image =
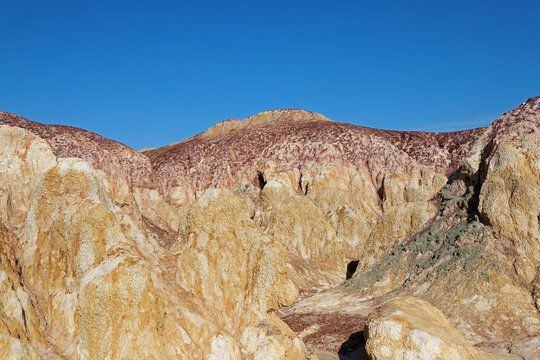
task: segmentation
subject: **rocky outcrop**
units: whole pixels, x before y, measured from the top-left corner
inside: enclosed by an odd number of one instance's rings
[[[225,187],[234,188],[250,182],[257,186],[258,173],[267,174],[297,169],[302,173],[312,167],[319,168],[328,164],[336,166],[348,165],[357,170],[366,170],[374,185],[379,185],[386,173],[400,172],[406,175],[424,166],[439,174],[448,175],[453,173],[484,129],[479,129],[455,133],[435,134],[412,132],[397,132],[367,128],[355,125],[332,122],[319,115],[298,110],[264,112],[245,120],[233,122],[247,125],[222,126],[179,143],[143,152],[150,158],[163,191],[168,194],[171,203],[182,204],[195,198],[198,192],[210,187]],[[215,130],[222,127],[227,127],[224,131]]]
[[[311,256],[304,251],[314,239],[334,238],[331,242],[342,248],[346,261],[362,258],[363,247],[385,210],[400,214],[397,220],[407,222],[400,228],[397,241],[413,232],[434,213],[433,209],[403,216],[414,207],[403,205],[409,202],[427,201],[445,184],[447,176],[456,170],[460,162],[483,129],[447,134],[431,134],[411,132],[394,132],[332,122],[321,115],[299,110],[281,110],[265,112],[243,120],[228,120],[215,126],[203,133],[182,142],[143,152],[151,161],[161,193],[170,205],[184,207],[192,203],[210,187],[225,188],[242,194],[246,205],[256,221],[274,235],[286,240],[291,236],[290,230],[296,228],[294,247],[285,245],[288,256],[298,265]],[[320,210],[329,226],[325,235],[318,235],[311,240],[305,235],[298,235],[307,218],[316,219]],[[323,268],[327,278],[337,279],[329,273],[343,271],[342,261],[336,262],[331,256],[329,261],[311,261],[300,266],[315,275]],[[287,216],[292,227],[286,231],[268,225],[268,220]],[[292,205],[291,197],[307,198],[315,207],[301,199]],[[161,216],[149,217],[154,224],[174,221],[160,221]],[[390,249],[398,243],[392,239],[384,249]],[[309,207],[315,215],[301,216]],[[335,262],[333,270],[325,265]],[[325,276],[313,275],[322,281]],[[296,212],[294,206],[304,207]],[[386,252],[376,255],[381,258]]]
[[[286,254],[281,244],[263,233],[250,218],[239,196],[224,190],[212,189],[205,193],[191,209],[182,228],[180,237],[175,245],[171,247],[171,252],[177,259],[176,277],[179,285],[186,289],[192,298],[199,300],[210,314],[221,314],[213,320],[214,325],[230,334],[219,348],[215,356],[234,358],[239,354],[270,357],[284,359],[300,359],[307,356],[305,348],[299,339],[273,314],[266,314],[268,308],[277,308],[291,304],[298,296],[298,290],[293,282],[287,265]]]
[[[262,225],[266,232],[287,250],[289,263],[294,273],[293,279],[301,290],[313,289],[325,285],[340,283],[343,278],[343,271],[345,263],[342,244],[336,236],[335,231],[325,219],[322,212],[309,199],[297,195],[274,206],[267,219]]]
[[[441,193],[442,204],[438,216],[416,236],[397,247],[391,254],[364,271],[358,272],[346,286],[352,287],[365,296],[377,297],[388,293],[417,296],[427,300],[438,307],[457,324],[458,329],[475,342],[487,341],[518,340],[523,336],[533,336],[540,328],[540,316],[531,304],[531,295],[526,287],[516,281],[511,264],[515,255],[510,252],[508,241],[501,238],[494,230],[474,219],[477,215],[471,205],[475,197],[474,188],[469,188],[463,196],[453,195],[453,191],[460,192],[459,187],[445,187]],[[482,326],[489,321],[489,327]]]
[[[163,316],[165,307],[160,305],[161,297],[152,280],[151,249],[156,246],[138,230],[128,231],[125,227],[136,227],[132,220],[122,215],[108,196],[105,186],[98,175],[86,162],[76,159],[61,159],[56,166],[46,172],[34,190],[32,204],[26,219],[24,231],[15,252],[26,292],[31,296],[33,306],[40,319],[39,331],[54,350],[55,355],[71,358],[131,358],[138,357],[161,358],[174,358],[178,349],[171,349],[170,342],[182,343],[181,337],[166,325]],[[141,251],[146,251],[146,256],[141,255]]]
[[[79,158],[88,162],[103,178],[112,199],[122,204],[125,197],[129,195],[131,186],[153,186],[152,171],[151,165],[147,158],[123,144],[88,131],[74,127],[57,125],[48,125],[37,123],[16,115],[0,111],[0,124],[14,126],[26,130],[47,142],[51,148],[54,155],[59,158]]]
[[[356,273],[341,287],[323,291],[304,299],[282,312],[283,319],[301,333],[314,326],[309,320],[316,316],[334,319],[345,313],[356,319],[364,319],[375,306],[397,296],[414,296],[428,301],[442,311],[449,321],[469,342],[479,348],[513,359],[534,359],[538,356],[537,345],[540,340],[537,285],[539,262],[537,258],[539,240],[538,169],[540,98],[529,100],[514,110],[503,115],[479,136],[462,165],[448,185],[440,189],[434,201],[427,201],[431,195],[427,192],[418,191],[409,197],[407,188],[399,186],[401,175],[391,174],[378,193],[388,194],[382,197],[384,211],[363,246],[365,257],[360,256]],[[312,330],[311,339],[330,337],[322,326]],[[426,212],[420,216],[404,210],[409,209],[421,214],[424,206]],[[413,205],[409,202],[415,197],[423,200]],[[312,349],[325,348],[313,341]],[[434,207],[437,215],[432,217]]]
[[[485,179],[482,184],[479,208],[482,214],[492,226],[506,236],[511,239],[519,255],[514,265],[516,270],[521,277],[529,283],[535,278],[536,268],[540,263],[540,109],[540,99],[531,99],[514,111],[506,114],[491,126],[498,131],[489,144],[492,149],[486,159]]]
[[[15,115],[0,112],[0,334],[2,357],[85,359],[177,359],[302,359],[339,351],[343,355],[366,336],[366,351],[373,358],[427,357],[496,358],[480,349],[505,355],[535,359],[540,323],[538,310],[540,185],[538,138],[540,101],[537,97],[501,117],[488,128],[449,133],[395,132],[333,122],[321,115],[299,110],[271,110],[243,120],[230,119],[182,142],[138,153],[122,144],[77,128],[36,123]]]
[[[265,313],[268,308],[287,304],[297,296],[296,288],[288,276],[284,251],[258,228],[248,216],[239,196],[229,195],[223,199],[238,221],[232,229],[217,221],[225,215],[216,202],[211,202],[214,219],[205,213],[200,203],[191,211],[184,229],[186,234],[194,232],[204,238],[204,232],[196,224],[210,224],[222,234],[232,231],[228,239],[219,236],[222,256],[228,247],[231,251],[220,263],[211,252],[209,258],[217,260],[203,273],[196,273],[193,268],[181,268],[195,259],[187,251],[177,254],[184,247],[173,244],[171,253],[159,244],[159,236],[146,228],[138,210],[127,210],[113,201],[101,172],[81,159],[55,157],[48,143],[26,130],[9,126],[1,126],[0,137],[3,144],[1,193],[4,204],[0,213],[2,221],[0,244],[0,337],[2,344],[2,357],[103,359],[112,358],[200,359],[221,356],[228,352],[231,358],[269,354],[275,358],[301,359],[308,356],[302,343],[275,315]],[[200,279],[213,280],[220,278],[225,282],[219,286],[202,287]],[[224,323],[216,323],[214,314],[222,312],[229,316],[220,316]],[[202,246],[196,260],[211,249]],[[233,279],[238,279],[238,287],[230,287]],[[190,244],[189,239],[182,238],[181,244]],[[239,260],[249,268],[237,266]],[[245,237],[237,237],[235,232],[244,233]],[[246,258],[239,257],[244,247]],[[230,288],[228,297],[222,291]],[[237,321],[245,317],[246,323]]]
[[[371,359],[376,360],[424,359],[457,360],[494,360],[503,358],[480,350],[468,344],[461,334],[452,326],[441,312],[427,302],[413,297],[399,297],[386,302],[369,315],[366,325],[366,350]]]
[[[56,165],[56,159],[46,141],[18,127],[0,125],[0,156],[2,161],[0,171],[1,188],[0,197],[0,219],[6,228],[18,234],[21,233],[31,203],[33,190],[45,172]]]
[[[367,172],[359,172],[353,169],[345,167],[339,168],[333,165],[327,165],[311,173],[303,174],[305,181],[303,185],[306,190],[306,195],[322,212],[335,231],[337,239],[342,243],[345,256],[348,260],[357,259],[360,255],[360,250],[382,213],[378,196],[373,190],[373,185]]]
[[[535,344],[540,330],[540,317],[534,305],[533,291],[516,275],[513,265],[518,254],[510,239],[506,238],[492,228],[480,222],[475,206],[478,194],[474,187],[464,188],[462,182],[456,181],[442,189],[438,197],[440,207],[436,216],[414,235],[406,239],[388,254],[378,261],[358,270],[343,286],[320,292],[300,301],[282,312],[285,322],[298,322],[298,318],[304,317],[308,319],[316,314],[322,314],[326,317],[335,318],[344,312],[356,318],[366,317],[370,311],[380,303],[397,296],[414,296],[430,302],[442,311],[452,324],[469,342],[490,351],[508,355],[508,349],[513,353],[526,359],[534,358],[532,347],[520,344]],[[316,338],[327,336],[316,331],[312,334]]]
[[[358,269],[364,269],[387,257],[396,247],[400,243],[425,224],[436,215],[438,209],[434,202],[422,201],[416,202],[408,202],[393,206],[386,210],[382,216],[373,228],[368,239],[365,243],[362,250],[362,255],[359,260]]]
[[[510,142],[506,142],[498,146],[490,160],[486,178],[482,186],[479,209],[493,227],[512,240],[519,256],[515,263],[516,272],[529,283],[535,278],[536,268],[540,262],[540,137],[531,137],[527,136],[521,146],[517,147]]]

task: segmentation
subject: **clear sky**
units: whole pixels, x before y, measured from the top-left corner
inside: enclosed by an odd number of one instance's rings
[[[540,1],[449,1],[444,0],[408,1],[146,1],[71,1],[0,0],[0,110],[16,113],[39,122],[71,125],[87,129],[122,142],[136,149],[160,146],[189,137],[224,119],[245,117],[265,110],[279,108],[299,108],[321,113],[336,121],[389,129],[446,131],[487,125],[502,113],[515,107],[530,97],[540,95]]]

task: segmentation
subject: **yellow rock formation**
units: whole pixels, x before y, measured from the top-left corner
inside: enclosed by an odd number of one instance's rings
[[[391,207],[387,209],[372,230],[368,239],[364,245],[358,265],[358,269],[364,269],[374,264],[378,261],[389,255],[398,244],[410,235],[419,229],[429,220],[437,214],[438,208],[433,202],[423,201],[416,202],[406,202]]]
[[[366,340],[366,350],[371,360],[396,360],[419,359],[446,360],[495,360],[504,358],[480,350],[467,343],[461,334],[452,326],[441,312],[427,302],[413,297],[399,297],[391,299],[375,310],[369,316],[365,326]]]
[[[519,275],[528,282],[532,281],[536,273],[536,267],[540,265],[540,136],[524,136],[517,147],[514,143],[506,142],[499,145],[490,160],[485,181],[482,185],[480,196],[479,210],[488,220],[493,227],[512,240],[519,255],[514,265]]]
[[[0,222],[0,359],[163,359],[212,360],[315,359],[314,350],[345,351],[366,321],[366,350],[371,359],[500,359],[484,350],[527,359],[538,358],[540,283],[540,97],[506,114],[488,128],[445,134],[379,130],[330,121],[322,115],[300,110],[272,110],[243,120],[229,119],[186,141],[139,153],[119,143],[76,128],[40,124],[0,111]]]

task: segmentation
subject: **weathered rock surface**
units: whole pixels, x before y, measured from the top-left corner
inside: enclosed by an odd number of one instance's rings
[[[441,310],[468,341],[487,350],[509,355],[508,350],[525,358],[534,358],[529,347],[518,344],[535,342],[540,332],[540,314],[534,304],[531,289],[526,283],[520,280],[514,269],[513,263],[518,255],[510,240],[502,236],[491,228],[479,222],[474,206],[475,192],[472,187],[461,196],[456,195],[463,190],[458,182],[442,189],[440,196],[441,204],[438,215],[433,219],[418,233],[404,241],[387,256],[365,269],[360,269],[342,286],[318,293],[302,300],[282,312],[285,322],[298,322],[299,316],[308,318],[316,314],[323,314],[327,317],[334,317],[343,312],[355,317],[366,317],[376,305],[396,296],[414,296],[428,301]],[[325,335],[314,332],[313,337],[321,337]],[[308,321],[304,326],[312,326]]]
[[[388,301],[371,313],[366,321],[366,350],[371,359],[378,360],[432,359],[437,360],[473,360],[504,359],[498,356],[484,352],[468,344],[461,334],[452,326],[441,312],[427,302],[413,297],[399,297]]]
[[[509,358],[535,359],[538,355],[535,345],[540,339],[537,284],[539,263],[535,256],[537,249],[538,214],[537,193],[539,188],[537,170],[539,98],[528,101],[513,111],[504,115],[481,135],[451,186],[439,192],[440,209],[437,216],[430,220],[435,203],[421,202],[410,208],[421,213],[423,205],[431,204],[429,214],[419,217],[419,224],[406,231],[408,222],[394,217],[399,211],[390,198],[398,199],[397,204],[405,209],[410,206],[401,187],[391,186],[395,191],[388,193],[382,216],[363,246],[364,257],[360,256],[357,273],[344,286],[324,291],[304,299],[282,312],[283,319],[299,333],[311,329],[307,342],[312,349],[327,349],[333,347],[314,340],[326,338],[330,341],[346,341],[338,332],[328,333],[330,326],[316,326],[316,318],[339,319],[342,314],[349,314],[350,318],[363,319],[378,304],[396,296],[411,295],[423,298],[438,307],[471,344]],[[479,154],[475,171],[471,166],[474,155]],[[414,219],[408,213],[402,212],[402,219]],[[475,184],[471,191],[466,191],[466,184]],[[386,219],[390,220],[391,227],[384,226]],[[388,231],[395,227],[396,232]]]
[[[535,278],[536,268],[540,263],[540,108],[540,97],[529,100],[514,110],[506,113],[491,125],[475,146],[472,153],[467,159],[469,173],[477,173],[483,181],[479,207],[480,211],[493,227],[512,240],[519,255],[514,265],[519,275],[529,283]]]
[[[529,283],[535,278],[536,268],[540,262],[540,136],[527,135],[522,138],[522,142],[517,146],[510,142],[501,143],[494,152],[489,163],[486,178],[482,185],[479,208],[483,216],[485,216],[493,227],[512,240],[519,256],[515,263],[516,272]]]
[[[408,202],[393,206],[386,210],[383,215],[376,224],[371,232],[369,237],[363,247],[358,266],[359,269],[364,269],[383,259],[391,253],[399,243],[406,239],[410,235],[422,227],[425,223],[436,215],[437,211],[437,206],[432,202],[422,201],[416,202]]]
[[[218,124],[189,140],[138,153],[122,144],[80,129],[35,123],[15,115],[0,113],[0,358],[59,359],[298,359],[335,356],[368,358],[438,358],[496,358],[493,352],[508,358],[536,359],[540,337],[540,202],[540,140],[540,98],[534,98],[498,119],[488,128],[449,133],[395,132],[333,122],[321,115],[299,110],[271,110],[243,120],[232,119]],[[402,329],[399,336],[384,336],[389,321]]]
[[[169,204],[182,207],[192,203],[210,187],[226,188],[243,194],[246,205],[259,223],[281,239],[289,238],[294,229],[294,247],[285,246],[292,263],[299,264],[310,256],[304,250],[313,247],[310,243],[333,236],[336,249],[327,251],[336,253],[341,246],[346,260],[360,259],[363,247],[385,210],[400,205],[402,211],[390,210],[399,215],[398,220],[406,222],[398,231],[400,239],[416,230],[435,210],[418,211],[412,206],[403,205],[409,202],[427,201],[446,183],[446,176],[454,172],[483,129],[445,134],[433,134],[385,131],[332,122],[321,115],[299,110],[278,110],[265,112],[243,120],[228,120],[190,139],[158,149],[144,151],[152,163],[159,188]],[[343,272],[342,262],[332,255],[326,261],[315,261],[302,265],[305,274],[311,273],[312,285],[335,279],[331,272]],[[304,221],[309,218],[316,219],[318,215],[305,214],[308,207],[314,212],[321,211],[335,235],[323,234],[310,239],[307,232],[300,236],[301,228],[312,228]],[[289,217],[290,229],[275,229],[268,220]],[[377,257],[383,257],[397,242],[393,239],[381,254]],[[310,199],[318,209],[299,199],[293,206],[291,198]],[[310,279],[299,288],[310,288]],[[296,277],[301,283],[306,277]],[[152,223],[161,223],[153,217]],[[304,207],[295,211],[294,206]],[[326,265],[333,262],[333,269]]]
[[[137,209],[126,211],[125,207],[136,207],[136,203],[120,206],[114,202],[100,172],[81,159],[55,157],[47,143],[22,128],[1,126],[0,137],[3,144],[1,194],[5,205],[1,210],[2,228],[0,274],[0,306],[2,357],[98,359],[113,358],[117,359],[220,358],[226,354],[232,358],[266,356],[277,358],[301,359],[309,356],[303,344],[275,315],[266,313],[267,308],[285,305],[297,297],[297,289],[287,275],[285,253],[277,243],[264,244],[270,241],[248,216],[240,197],[231,194],[224,200],[238,220],[237,228],[226,228],[223,222],[214,222],[226,213],[213,202],[212,210],[217,216],[212,220],[203,211],[198,218],[194,209],[190,212],[187,230],[197,219],[199,224],[212,224],[220,234],[232,231],[228,239],[218,237],[220,249],[203,248],[201,254],[210,251],[210,258],[215,259],[214,250],[224,255],[228,247],[231,251],[222,263],[212,264],[205,273],[197,273],[191,268],[181,273],[190,278],[199,274],[195,283],[186,282],[183,277],[175,276],[179,256],[160,246],[159,236],[145,227]],[[211,288],[219,292],[194,295],[195,290],[200,292],[203,275],[212,280],[221,278],[226,280],[219,288],[212,283]],[[188,265],[190,257],[188,252],[182,255],[180,264]],[[232,266],[226,269],[221,266],[228,263],[236,265],[240,262],[249,268]],[[234,231],[246,234],[242,243]],[[252,234],[259,235],[260,243],[253,242]],[[216,323],[216,312],[225,323]],[[240,258],[242,246],[246,252],[246,258]],[[238,287],[232,287],[232,279],[238,279]],[[252,228],[244,227],[248,221]]]
[[[60,159],[57,165],[45,173],[36,187],[19,246],[14,248],[25,290],[30,294],[33,307],[38,314],[40,332],[53,349],[55,355],[70,358],[131,358],[135,357],[158,358],[172,358],[181,353],[171,347],[170,341],[183,344],[181,337],[174,333],[169,338],[163,335],[173,331],[164,324],[163,314],[166,307],[160,305],[160,295],[155,288],[149,259],[140,254],[145,249],[148,257],[152,256],[149,240],[122,228],[136,225],[128,218],[124,218],[107,195],[106,188],[95,171],[84,161],[77,159]]]
[[[342,244],[336,236],[335,232],[323,215],[322,211],[318,208],[307,198],[297,195],[286,200],[273,207],[266,220],[262,225],[266,232],[287,250],[289,263],[294,274],[293,278],[300,289],[307,290],[326,285],[338,283],[343,279],[343,271],[345,264]]]
[[[93,168],[99,172],[108,187],[112,198],[122,203],[124,197],[129,195],[130,186],[152,186],[152,166],[146,157],[126,146],[120,143],[85,130],[68,126],[40,124],[10,113],[0,112],[0,124],[14,126],[26,130],[47,142],[50,146],[55,156],[61,158],[79,158],[88,162]]]
[[[25,222],[32,198],[32,192],[42,175],[56,164],[56,158],[47,143],[42,139],[18,127],[0,125],[0,157],[2,161],[0,171],[2,185],[0,195],[0,210],[1,220],[5,227],[19,234]]]
[[[224,357],[223,351],[229,352],[232,358],[235,353],[249,354],[287,359],[300,359],[307,355],[303,343],[273,314],[266,314],[268,308],[277,308],[291,304],[298,296],[298,290],[292,280],[282,245],[263,233],[250,218],[239,196],[233,194],[225,190],[211,189],[204,194],[190,210],[176,244],[172,246],[171,253],[177,257],[176,277],[179,285],[188,291],[192,298],[199,299],[205,309],[220,316],[214,318],[214,325],[230,334],[226,348],[222,348],[214,355]]]
[[[161,187],[172,203],[181,204],[192,201],[202,191],[210,187],[225,187],[234,188],[249,183],[257,184],[258,174],[268,174],[296,169],[303,173],[311,168],[318,169],[329,164],[339,167],[343,165],[349,166],[360,172],[366,171],[375,186],[382,182],[385,174],[398,172],[408,175],[424,166],[438,174],[449,175],[455,171],[478,137],[486,129],[479,129],[443,134],[378,130],[354,125],[332,122],[320,115],[299,110],[277,110],[262,113],[241,121],[233,120],[220,125],[216,125],[208,131],[183,142],[144,152],[150,159]]]
[[[345,256],[349,260],[358,258],[359,252],[382,213],[379,198],[373,190],[373,185],[367,172],[359,172],[353,169],[345,167],[339,168],[333,165],[326,165],[312,174],[303,174],[303,186],[306,190],[307,196],[321,210],[328,221],[335,230],[337,238],[342,244]]]

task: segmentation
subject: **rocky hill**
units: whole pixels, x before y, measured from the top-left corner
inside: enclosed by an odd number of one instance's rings
[[[157,149],[136,152],[123,144],[74,127],[40,124],[9,113],[0,113],[0,359],[358,359],[539,359],[540,352],[540,98],[533,98],[497,119],[490,127],[449,133],[398,132],[334,122],[321,115],[301,110],[270,110],[242,120],[228,119],[189,139]]]

